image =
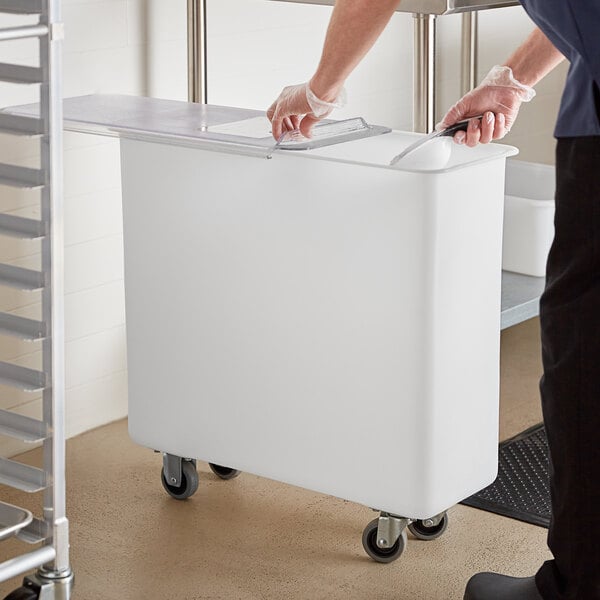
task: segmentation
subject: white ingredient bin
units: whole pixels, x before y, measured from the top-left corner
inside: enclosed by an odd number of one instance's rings
[[[273,150],[269,131],[254,132],[262,112],[122,96],[93,96],[65,101],[69,128],[121,136],[129,390],[129,430],[134,441],[163,453],[163,485],[176,498],[192,496],[198,484],[195,459],[207,460],[224,479],[240,470],[343,498],[383,512],[364,529],[363,545],[373,559],[388,563],[399,556],[406,542],[406,526],[422,539],[432,539],[445,531],[448,508],[494,481],[497,471],[502,224],[506,157],[517,152],[513,148],[494,144],[471,149],[447,143],[430,147],[431,160],[419,159],[429,170],[389,167],[390,160],[419,136],[398,131],[350,141],[304,151]]]
[[[551,166],[514,160],[507,161],[503,251],[503,269],[527,275],[540,277],[545,275],[547,257],[554,237],[554,222],[555,168]]]

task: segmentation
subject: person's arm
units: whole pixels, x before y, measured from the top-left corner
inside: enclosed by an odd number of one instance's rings
[[[489,142],[493,139],[500,139],[510,130],[516,119],[522,102],[531,100],[535,94],[532,87],[560,63],[565,58],[553,45],[540,29],[535,29],[521,45],[501,67],[495,67],[479,86],[464,96],[447,112],[438,128],[444,128],[467,118],[482,115],[482,120],[472,119],[466,132],[459,132],[454,136],[455,142],[471,146]]]
[[[375,43],[390,20],[400,0],[337,0],[327,32],[321,59],[315,74],[310,81],[310,87],[319,98],[331,102],[337,97],[346,79]]]
[[[391,18],[400,0],[337,0],[328,28],[321,59],[315,74],[307,84],[286,87],[266,113],[272,122],[273,134],[277,140],[284,131],[300,128],[303,134],[309,134],[312,126],[327,114],[327,104],[334,104],[340,94],[346,79],[374,44]],[[315,110],[315,103],[311,106],[306,93],[307,86],[316,97],[317,105],[320,100],[322,110]]]
[[[510,57],[504,64],[512,69],[514,78],[526,86],[533,86],[536,84],[559,64],[564,60],[564,56],[560,53],[540,29],[535,29],[524,42]]]

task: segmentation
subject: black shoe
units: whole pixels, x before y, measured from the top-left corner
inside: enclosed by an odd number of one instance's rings
[[[478,573],[471,578],[468,583],[465,591],[464,600],[543,600],[543,599],[537,588],[534,577],[522,578],[516,578],[494,573]]]

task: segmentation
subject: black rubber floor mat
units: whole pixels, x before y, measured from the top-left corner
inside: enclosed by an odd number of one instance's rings
[[[548,469],[548,448],[544,426],[539,424],[500,444],[499,449],[499,470],[497,479],[491,485],[463,501],[463,504],[544,527],[549,527],[551,512]]]

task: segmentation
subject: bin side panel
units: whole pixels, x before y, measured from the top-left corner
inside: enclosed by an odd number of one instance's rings
[[[429,478],[426,497],[419,502],[424,508],[430,499],[453,496],[456,503],[491,483],[497,475],[501,275],[504,163],[502,159],[474,166],[469,170],[467,186],[464,174],[457,172],[448,173],[438,179],[439,190],[430,223],[437,239],[429,245],[436,248],[432,255],[431,282],[432,319],[430,323],[432,372],[431,409],[431,463],[426,470]],[[430,505],[427,512],[434,514],[444,507]]]

